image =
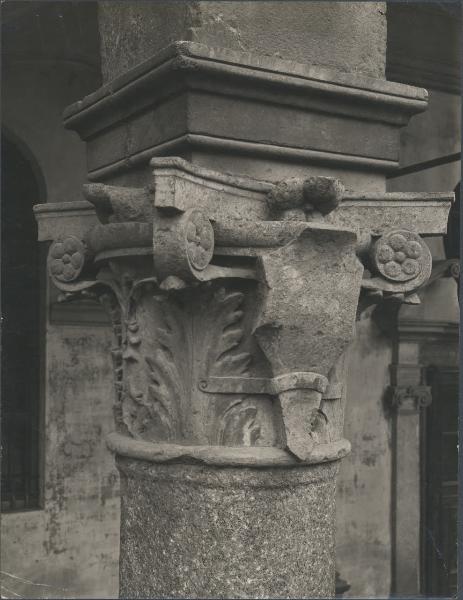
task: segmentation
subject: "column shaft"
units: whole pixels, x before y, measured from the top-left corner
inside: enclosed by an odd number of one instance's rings
[[[158,597],[267,598],[312,596],[329,597],[333,595],[334,573],[334,510],[336,463],[308,467],[251,469],[231,467],[227,468],[182,464],[162,464],[119,458],[118,465],[121,475],[122,513],[120,575],[120,597]]]

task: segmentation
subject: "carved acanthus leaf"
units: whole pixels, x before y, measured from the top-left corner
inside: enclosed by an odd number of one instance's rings
[[[132,409],[125,411],[125,421],[131,434],[138,438],[165,441],[188,439],[193,413],[204,410],[198,407],[210,404],[210,397],[204,403],[204,395],[198,388],[199,381],[207,373],[222,375],[243,375],[247,373],[251,355],[240,349],[244,334],[242,304],[245,296],[241,293],[224,289],[198,288],[194,294],[190,294],[187,302],[185,296],[179,293],[154,297],[153,308],[157,326],[154,332],[153,340],[155,347],[148,356],[143,354],[143,343],[138,332],[130,332],[131,325],[129,321],[124,354],[125,362],[143,359],[147,369],[148,382],[146,386],[146,394],[134,394],[130,391],[125,394],[124,400]],[[254,432],[254,424],[249,422],[256,417],[256,409],[248,406],[239,417],[236,410],[224,411],[224,420],[230,419],[234,425],[224,425],[224,431],[240,426],[243,430]],[[252,442],[257,434],[249,432],[243,435]],[[226,433],[224,437],[229,438],[231,434]]]
[[[222,288],[215,293],[213,302],[215,329],[218,334],[209,346],[208,375],[213,376],[242,376],[249,375],[251,356],[248,352],[240,352],[238,348],[244,338],[243,313],[242,307],[245,296],[240,292],[227,292]],[[261,429],[258,420],[258,410],[252,401],[240,396],[235,395],[232,401],[223,411],[219,419],[217,435],[217,443],[221,445],[235,445],[254,446],[260,437]]]
[[[218,434],[218,442],[222,445],[234,446],[238,445],[249,446],[254,446],[259,439],[261,434],[261,430],[260,426],[256,421],[258,414],[257,408],[252,405],[248,405],[247,402],[240,398],[227,407],[221,416],[220,424]]]
[[[214,295],[212,305],[213,311],[210,317],[213,323],[211,331],[211,342],[208,359],[209,375],[217,375],[221,376],[232,375],[243,375],[247,373],[251,357],[249,353],[235,351],[243,339],[244,331],[242,323],[243,315],[242,305],[244,296],[241,292],[226,292],[224,288],[220,288]]]

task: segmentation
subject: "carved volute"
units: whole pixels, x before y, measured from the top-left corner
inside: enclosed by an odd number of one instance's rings
[[[358,194],[345,191],[340,181],[325,177],[291,180],[275,184],[230,176],[198,168],[177,157],[153,159],[153,184],[145,190],[98,185],[85,186],[85,196],[95,209],[99,223],[55,240],[50,248],[48,263],[50,277],[68,300],[81,293],[99,300],[109,312],[114,328],[115,415],[117,431],[109,437],[109,446],[119,454],[159,461],[187,457],[213,464],[269,465],[308,464],[339,459],[349,451],[349,444],[342,436],[344,410],[342,368],[345,349],[353,337],[360,296],[363,305],[388,299],[418,303],[416,292],[431,274],[431,255],[421,235],[443,233],[452,196],[447,194]]]

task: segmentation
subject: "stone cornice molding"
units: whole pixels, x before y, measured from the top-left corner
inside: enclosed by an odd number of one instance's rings
[[[220,151],[285,160],[308,161],[382,172],[398,167],[397,141],[400,127],[406,124],[411,116],[427,108],[427,90],[366,77],[259,55],[203,46],[192,42],[177,42],[67,109],[64,116],[66,127],[75,130],[89,145],[89,179],[98,180],[142,164],[146,166],[151,156],[184,153],[194,150]],[[326,121],[325,130],[331,130],[329,138],[320,135],[309,125],[314,118]],[[350,143],[354,131],[363,136],[362,150]],[[311,127],[312,134],[309,142],[301,133],[305,126]],[[277,129],[273,124],[277,113],[280,125]],[[380,136],[372,134],[373,128],[382,130]],[[259,118],[253,118],[253,110],[258,110]]]
[[[220,209],[226,201],[227,215],[238,219],[244,211],[250,217],[266,220],[271,219],[271,211],[265,198],[275,187],[274,183],[231,174],[220,173],[196,165],[177,157],[159,157],[150,161],[154,171],[153,184],[144,191],[148,198],[156,192],[156,205],[163,207],[173,206],[185,210],[188,206],[188,193],[201,190],[203,195],[198,201],[207,205],[211,218],[220,214]],[[308,214],[308,218],[312,221],[338,226],[344,224],[356,230],[361,240],[367,235],[379,236],[389,229],[403,228],[429,235],[441,234],[445,231],[447,214],[454,199],[453,192],[391,192],[361,192],[345,190],[342,194],[342,201],[337,210],[322,216],[316,213]],[[89,225],[98,223],[95,205],[88,201],[77,201],[36,205],[34,209],[39,225],[39,240],[53,239],[55,230],[46,228],[53,218],[72,218],[76,216],[88,218],[88,222],[82,224],[81,234]],[[98,206],[110,206],[110,202],[99,190],[106,189],[108,199],[112,186],[85,186],[84,194],[99,195]],[[122,188],[133,194],[134,188]],[[416,210],[411,213],[409,209],[411,204]],[[141,194],[140,190],[135,190],[135,194]],[[66,224],[66,231],[70,233]]]
[[[255,142],[192,133],[188,133],[130,154],[105,166],[89,171],[88,177],[89,181],[99,181],[144,165],[153,157],[159,156],[184,154],[193,151],[222,152],[246,156],[259,157],[270,160],[285,160],[296,163],[311,164],[323,164],[335,167],[346,167],[356,170],[370,170],[387,173],[397,168],[399,163],[394,160],[384,160],[347,153],[339,153],[308,148],[293,147],[275,143]]]
[[[67,107],[64,113],[65,125],[70,128],[80,125],[84,126],[86,120],[97,115],[96,111],[107,112],[107,107],[125,106],[126,96],[132,97],[133,88],[146,93],[152,84],[157,84],[165,71],[203,71],[235,76],[285,87],[292,87],[305,94],[309,90],[345,97],[352,97],[356,102],[363,101],[389,105],[393,108],[404,108],[413,113],[427,109],[427,90],[408,85],[389,82],[358,74],[345,74],[336,70],[298,63],[278,58],[236,51],[223,48],[211,48],[194,42],[182,41],[171,45],[124,74],[119,76],[83,99]],[[157,95],[166,92],[156,90]]]

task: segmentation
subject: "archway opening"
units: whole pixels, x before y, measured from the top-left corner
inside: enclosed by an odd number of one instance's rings
[[[6,136],[2,134],[1,153],[1,241],[2,263],[1,269],[2,311],[2,374],[1,378],[2,412],[1,502],[3,511],[21,510],[38,508],[40,503],[40,336],[41,290],[39,263],[39,248],[37,240],[37,228],[32,209],[33,205],[40,201],[40,186],[31,163],[19,145]]]

